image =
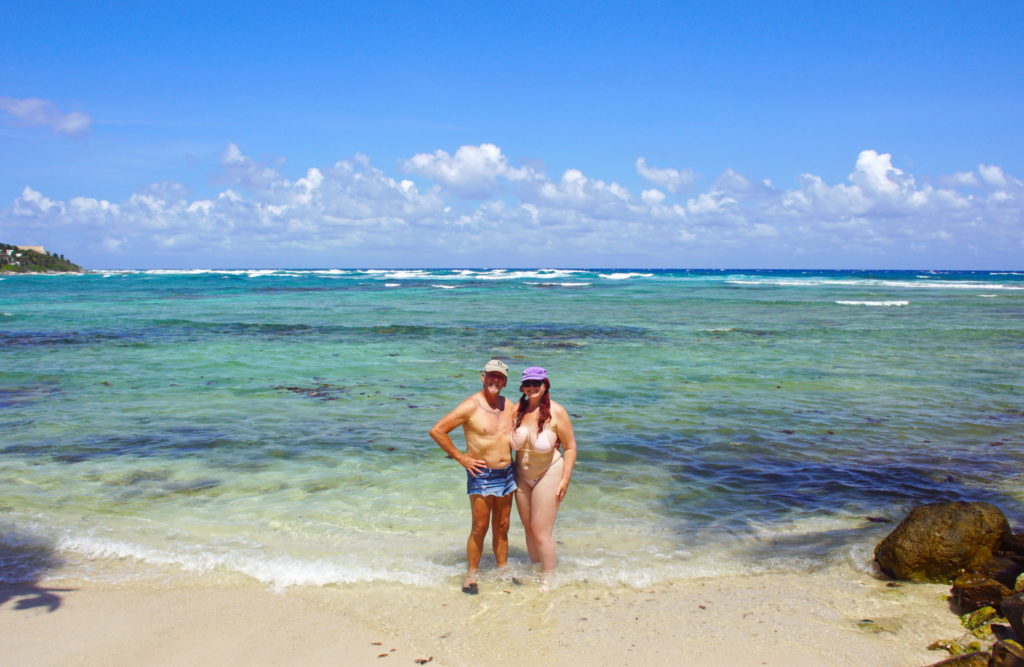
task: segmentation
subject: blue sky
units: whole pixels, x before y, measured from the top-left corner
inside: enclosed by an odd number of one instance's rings
[[[1024,2],[738,2],[720,7],[710,3],[361,3],[75,3],[9,0],[0,6],[0,242],[46,245],[91,268],[446,266],[756,267],[767,268],[1021,268],[1024,251]]]

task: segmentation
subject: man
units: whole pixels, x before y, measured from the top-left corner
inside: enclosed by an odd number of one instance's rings
[[[472,515],[472,527],[467,543],[467,573],[461,590],[468,594],[478,594],[477,573],[489,525],[492,529],[492,546],[497,566],[501,568],[506,566],[508,553],[508,533],[513,494],[516,488],[509,437],[515,412],[513,404],[500,395],[508,380],[508,366],[499,360],[491,359],[481,372],[482,389],[468,398],[434,425],[429,434],[446,453],[467,470],[467,492],[469,496]],[[457,449],[449,433],[461,425],[466,442],[465,454]]]

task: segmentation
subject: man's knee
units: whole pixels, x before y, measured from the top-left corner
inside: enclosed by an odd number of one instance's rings
[[[481,520],[474,518],[471,528],[471,536],[481,539],[488,533],[490,522],[485,518]]]
[[[496,514],[493,518],[492,522],[493,528],[496,534],[505,535],[509,532],[510,526],[510,516],[507,514],[500,516]]]

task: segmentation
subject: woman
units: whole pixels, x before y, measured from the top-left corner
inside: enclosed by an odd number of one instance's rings
[[[520,387],[521,395],[510,438],[512,447],[516,452],[516,488],[515,497],[518,512],[525,529],[527,546],[532,563],[540,563],[542,574],[541,590],[546,591],[553,587],[556,558],[556,545],[553,535],[553,528],[559,505],[567,492],[577,455],[575,438],[568,413],[560,404],[550,399],[550,383],[546,369],[539,367],[530,367],[523,370]],[[559,444],[564,450],[564,454],[559,451]]]

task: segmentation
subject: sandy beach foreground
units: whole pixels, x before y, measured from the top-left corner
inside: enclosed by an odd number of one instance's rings
[[[825,572],[700,579],[637,590],[568,585],[544,596],[532,585],[485,579],[482,594],[473,598],[450,590],[385,585],[291,588],[279,593],[247,582],[139,583],[109,584],[63,579],[0,587],[0,639],[6,664],[63,665],[191,665],[197,663],[235,665],[435,664],[448,665],[586,664],[607,665],[927,665],[947,656],[925,650],[930,641],[963,633],[944,601],[948,588],[940,585],[904,585],[895,587],[850,569]]]

